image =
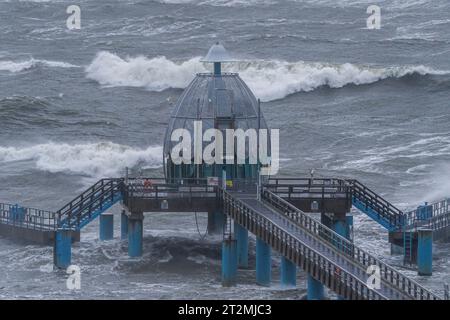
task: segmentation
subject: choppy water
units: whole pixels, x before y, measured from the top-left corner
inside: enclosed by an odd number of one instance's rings
[[[81,1],[82,30],[70,31],[66,29],[66,8],[73,0],[0,1],[0,200],[56,210],[90,183],[101,177],[121,175],[125,167],[144,167],[154,174],[161,174],[161,143],[172,105],[193,76],[207,68],[198,61],[215,41],[220,40],[241,61],[227,66],[228,70],[238,71],[258,97],[263,100],[263,111],[270,126],[281,130],[282,175],[304,175],[313,167],[319,175],[345,176],[360,179],[402,208],[410,208],[424,201],[432,201],[450,195],[450,111],[450,3],[445,0],[251,0]],[[82,242],[74,248],[74,259],[82,268],[82,292],[72,293],[65,289],[65,274],[51,270],[51,249],[34,246],[21,246],[0,238],[0,297],[171,298],[300,298],[304,290],[286,291],[279,289],[274,272],[274,287],[262,289],[253,284],[254,270],[242,272],[240,286],[231,290],[219,285],[219,261],[220,239],[210,238],[200,242],[193,215],[152,215],[145,219],[145,256],[140,261],[130,261],[119,239],[103,245],[97,241],[97,224],[92,224],[83,231]],[[388,257],[387,234],[365,216],[356,213],[356,242],[382,256]],[[439,293],[443,282],[450,282],[448,244],[436,244],[434,277],[417,279]],[[365,29],[368,4],[378,4],[382,9],[382,29],[375,32]],[[390,262],[401,267],[400,257],[387,258]],[[199,228],[205,230],[204,216]],[[414,271],[404,271],[416,278]]]

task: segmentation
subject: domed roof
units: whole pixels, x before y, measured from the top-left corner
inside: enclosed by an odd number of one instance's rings
[[[179,142],[171,142],[171,133],[175,130],[181,128],[189,130],[192,138],[193,134],[194,121],[202,121],[203,132],[211,128],[225,129],[224,128],[247,130],[251,128],[256,129],[260,128],[263,129],[268,128],[262,114],[258,117],[259,103],[249,88],[237,73],[222,73],[218,74],[210,73],[196,74],[196,76],[179,98],[172,113],[166,133],[164,145],[164,154],[168,154],[174,145]],[[231,59],[223,46],[216,44],[210,50],[204,61],[216,63],[220,62],[231,61]],[[219,61],[221,59],[227,59]]]

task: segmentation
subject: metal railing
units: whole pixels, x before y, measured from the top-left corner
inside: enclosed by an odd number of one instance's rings
[[[264,187],[268,188],[275,193],[287,198],[299,198],[303,197],[318,198],[324,198],[347,197],[352,188],[344,180],[340,179],[309,178],[270,178],[267,183],[264,184]]]
[[[265,186],[278,195],[284,198],[300,198],[302,197],[323,199],[330,198],[338,198],[336,197],[351,199],[352,197],[358,200],[368,208],[373,209],[377,214],[381,218],[387,222],[392,226],[400,229],[403,225],[404,213],[382,197],[356,180],[350,179],[343,179],[333,178],[329,179],[323,178],[271,178]]]
[[[201,196],[207,197],[216,195],[216,186],[208,184],[207,179],[181,179],[173,183],[166,183],[165,179],[145,178],[135,178],[128,180],[124,187],[124,198],[126,199],[136,197],[147,199],[164,199],[177,197],[178,198],[184,198],[196,196],[200,197]]]
[[[29,229],[45,231],[51,231],[56,229],[56,221],[54,212],[32,208],[26,208],[15,205],[3,203],[0,203],[0,223],[5,224],[22,227]]]
[[[421,207],[415,209],[405,213],[405,230],[412,230],[420,227],[432,229],[434,231],[436,231],[445,228],[450,227],[450,203],[449,199],[445,199],[428,205],[431,206],[431,216],[424,218],[420,216],[419,211]]]
[[[413,280],[403,275],[399,272],[383,262],[355,245],[350,241],[335,232],[318,221],[310,217],[300,210],[275,194],[266,189],[263,192],[262,199],[279,212],[315,237],[324,241],[330,246],[344,255],[351,258],[351,261],[358,264],[366,270],[370,266],[374,265],[379,267],[381,272],[382,280],[389,284],[389,286],[412,298],[422,300],[440,300],[440,298]]]

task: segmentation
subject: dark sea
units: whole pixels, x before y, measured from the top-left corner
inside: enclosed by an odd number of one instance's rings
[[[281,175],[307,176],[313,167],[317,176],[357,178],[405,211],[423,203],[450,197],[450,2],[446,0],[141,0],[0,0],[0,201],[55,211],[99,178],[123,176],[126,167],[145,170],[149,175],[162,176],[162,141],[171,111],[178,97],[196,74],[211,69],[199,61],[216,41],[221,41],[237,61],[226,65],[225,70],[239,73],[262,103],[262,109],[269,126],[280,129]],[[279,286],[278,256],[273,254],[273,284],[269,289],[256,286],[253,254],[250,269],[239,272],[239,285],[233,288],[222,288],[220,281],[220,237],[202,237],[206,227],[206,214],[198,213],[198,228],[194,214],[147,214],[144,223],[144,256],[140,259],[128,259],[126,243],[120,242],[118,214],[115,240],[103,243],[98,241],[98,223],[94,222],[83,229],[81,242],[74,245],[72,261],[81,267],[81,291],[67,290],[65,271],[53,271],[52,248],[19,244],[0,237],[0,298],[139,299],[301,299],[305,292],[305,275],[299,272],[298,289],[285,290]],[[442,294],[444,282],[450,283],[449,243],[435,243],[433,277],[418,277],[415,270],[402,266],[402,256],[390,256],[386,230],[355,210],[354,242],[390,263],[437,293]],[[366,25],[367,7],[373,4],[381,7],[381,30],[369,30]],[[81,9],[81,30],[69,30],[66,25],[68,5],[78,5]],[[249,248],[254,251],[254,239]]]

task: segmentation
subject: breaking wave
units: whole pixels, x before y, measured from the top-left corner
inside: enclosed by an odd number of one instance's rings
[[[0,61],[0,71],[5,71],[13,73],[16,73],[28,70],[36,67],[43,66],[47,67],[68,68],[77,68],[78,66],[65,62],[57,61],[42,60],[31,58],[30,59],[21,61],[14,61],[8,60]]]
[[[122,175],[126,167],[131,167],[140,166],[148,168],[156,168],[161,166],[162,162],[162,147],[158,146],[153,146],[143,149],[135,148],[110,142],[79,144],[56,143],[50,142],[27,147],[20,148],[14,147],[0,147],[0,162],[21,161],[33,161],[36,167],[40,170],[56,173],[62,172],[67,173],[73,173],[96,178],[105,177],[113,177]]]
[[[289,62],[277,60],[232,63],[224,67],[225,71],[238,72],[261,101],[270,101],[284,98],[289,95],[299,92],[307,92],[323,86],[334,88],[339,88],[349,85],[358,85],[369,84],[390,78],[401,78],[412,74],[425,75],[443,75],[450,74],[450,71],[440,71],[422,65],[416,66],[390,67],[386,68],[354,65],[349,63],[339,64],[296,62]],[[185,88],[190,82],[196,73],[208,71],[207,67],[197,57],[181,62],[172,61],[163,56],[152,58],[148,58],[143,56],[122,58],[110,52],[103,51],[98,53],[86,70],[87,77],[105,86],[122,86],[143,87],[153,91],[160,91],[170,88]]]

